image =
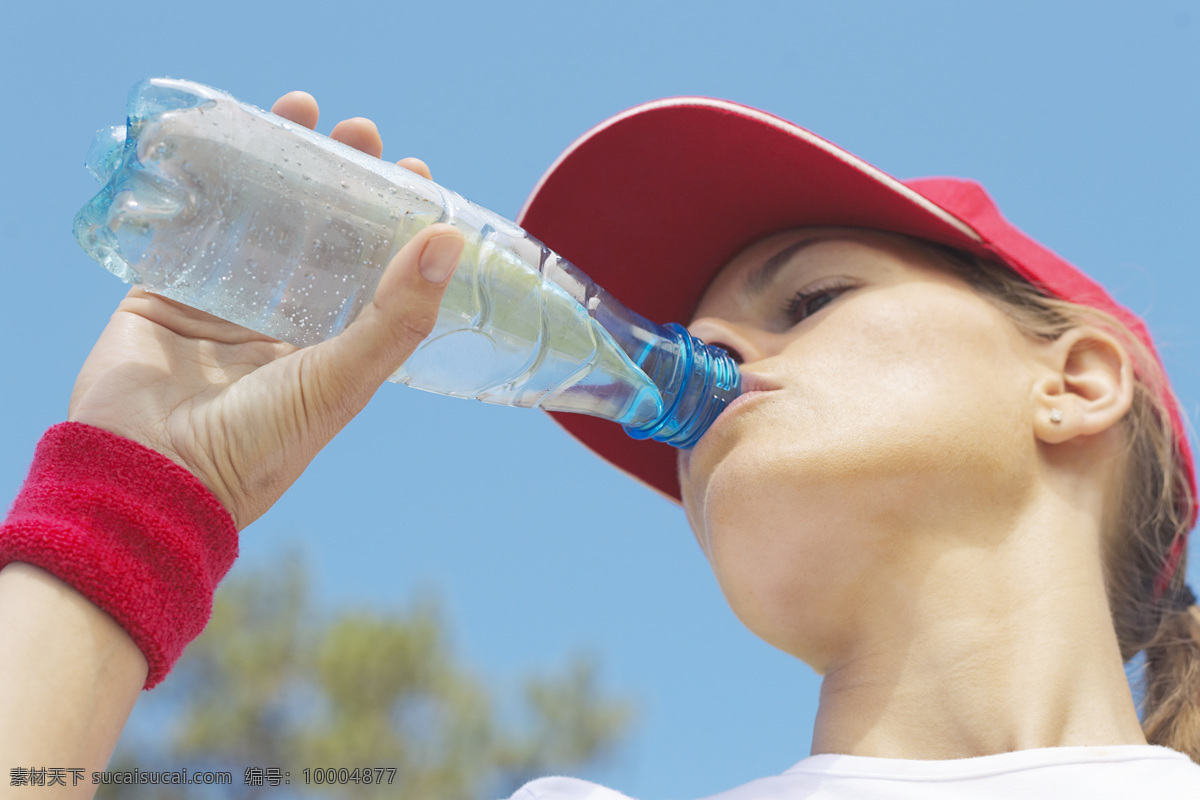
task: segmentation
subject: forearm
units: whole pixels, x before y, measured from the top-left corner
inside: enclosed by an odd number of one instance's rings
[[[88,797],[94,792],[89,773],[104,769],[147,676],[147,663],[140,649],[117,623],[71,587],[38,567],[16,562],[0,570],[0,642],[4,642],[0,666],[0,785],[0,797],[20,790],[11,787],[10,770],[17,768],[80,768],[86,778],[75,787],[69,771],[65,785],[39,790],[41,796]]]
[[[53,427],[40,442],[27,480],[0,529],[0,740],[1,795],[12,787],[11,769],[67,770],[67,787],[53,787],[66,795],[87,796],[93,791],[89,773],[104,768],[140,690],[160,683],[188,642],[202,630],[210,614],[213,590],[236,556],[237,533],[228,514],[192,475],[166,458],[131,441],[85,425],[67,424]],[[85,779],[77,787],[71,770],[84,770]]]

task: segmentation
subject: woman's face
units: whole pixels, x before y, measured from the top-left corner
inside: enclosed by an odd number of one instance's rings
[[[721,271],[700,302],[690,331],[706,341],[734,350],[742,361],[745,394],[727,408],[695,448],[680,455],[683,506],[733,610],[756,634],[823,671],[889,594],[888,582],[913,579],[951,547],[989,547],[988,530],[999,530],[1030,490],[1039,464],[1031,420],[1039,345],[1023,336],[1002,312],[946,268],[938,251],[895,235],[858,229],[810,228],[779,233],[749,246]]]

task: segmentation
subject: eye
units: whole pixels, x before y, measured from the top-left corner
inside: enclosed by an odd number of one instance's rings
[[[839,279],[837,282],[808,287],[797,292],[785,305],[784,312],[785,317],[791,325],[795,325],[824,308],[839,296],[853,287],[851,283]]]

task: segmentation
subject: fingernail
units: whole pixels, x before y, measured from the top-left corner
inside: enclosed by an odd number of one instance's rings
[[[432,283],[441,283],[445,281],[457,263],[462,251],[463,241],[459,236],[452,234],[443,234],[434,237],[426,244],[420,256],[418,265],[420,272],[425,279]]]

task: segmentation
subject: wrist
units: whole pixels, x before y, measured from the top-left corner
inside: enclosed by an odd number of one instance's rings
[[[115,620],[141,648],[149,666],[146,689],[161,682],[186,645],[202,631],[210,615],[214,590],[237,556],[237,533],[231,518],[217,500],[192,474],[166,457],[131,440],[82,423],[63,423],[50,429],[40,443],[27,480],[0,532],[0,566],[15,561],[30,563],[60,578]]]

